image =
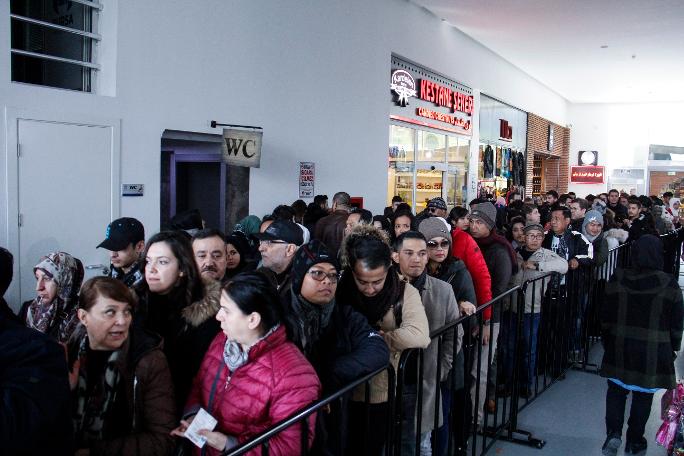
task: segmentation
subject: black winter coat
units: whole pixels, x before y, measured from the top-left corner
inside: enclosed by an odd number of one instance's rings
[[[0,453],[11,455],[73,455],[73,436],[70,406],[70,392],[66,359],[63,347],[46,335],[0,316]]]
[[[389,364],[389,350],[383,338],[370,327],[365,316],[354,310],[350,306],[335,304],[328,324],[319,340],[305,350],[302,349],[302,319],[293,311],[291,300],[297,299],[291,292],[291,299],[285,306],[286,325],[289,338],[300,348],[314,368],[322,384],[324,398],[357,379]],[[347,413],[351,392],[330,404],[330,413],[317,413],[316,433],[313,454],[345,454],[345,445],[347,441],[348,418]]]

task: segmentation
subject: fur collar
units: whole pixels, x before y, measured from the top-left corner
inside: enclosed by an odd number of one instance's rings
[[[210,319],[215,317],[220,307],[221,282],[212,280],[204,280],[205,293],[204,298],[186,307],[182,311],[183,319],[193,327],[197,327]]]
[[[616,239],[621,243],[625,243],[627,241],[629,233],[626,231],[622,229],[617,228],[613,228],[605,232],[605,236],[608,237],[612,237]]]

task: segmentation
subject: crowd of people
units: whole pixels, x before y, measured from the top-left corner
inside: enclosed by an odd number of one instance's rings
[[[433,441],[444,455],[449,432],[454,432],[458,454],[466,454],[468,423],[451,423],[448,412],[452,407],[468,410],[477,426],[483,426],[483,413],[496,407],[486,379],[499,379],[502,387],[510,390],[516,341],[522,339],[528,351],[518,386],[522,396],[531,394],[535,374],[542,291],[573,289],[573,275],[567,272],[607,263],[609,251],[630,240],[639,250],[633,271],[610,274],[603,314],[607,336],[605,374],[609,376],[605,454],[614,455],[620,445],[626,392],[634,391],[639,417],[650,410],[651,389],[670,387],[675,379],[666,354],[678,350],[682,332],[682,295],[663,272],[662,248],[656,236],[680,227],[679,201],[668,191],[661,198],[620,194],[617,190],[580,198],[550,190],[543,201],[523,197],[514,189],[497,197],[471,200],[468,208],[448,206],[439,196],[418,214],[397,195],[381,215],[353,207],[347,192],[335,193],[328,208],[328,197],[320,194],[308,206],[301,200],[277,207],[264,218],[248,215],[229,234],[205,225],[198,211],[177,214],[164,229],[146,239],[143,225],[135,218],[119,218],[107,226],[105,239],[98,247],[110,251],[109,275],[85,280],[82,261],[65,252],[48,252],[34,267],[37,297],[20,305],[0,300],[0,442],[9,454],[178,454],[200,452],[184,435],[202,408],[217,420],[216,428],[200,430],[209,454],[219,454],[245,442],[316,400],[388,365],[396,369],[403,350],[424,348],[422,385],[417,376],[406,380],[402,396],[402,454],[432,454]],[[380,453],[385,443],[391,407],[386,371],[309,418],[308,444],[314,454]],[[480,348],[464,356],[464,325],[444,335],[441,347],[429,335],[477,309],[511,288],[539,278],[545,284],[526,294],[523,308],[492,306],[479,313],[480,324],[465,328],[479,340]],[[635,324],[616,309],[630,286],[652,291],[661,318],[652,312],[645,318],[646,332],[626,341],[623,327]],[[299,455],[301,430],[292,426],[270,440],[270,455]],[[0,295],[10,286],[13,271],[12,253],[0,248]],[[643,423],[636,418],[627,433],[628,449],[645,448]],[[638,355],[627,360],[615,354],[627,349],[643,354],[643,363],[656,351],[658,366],[641,367]],[[658,324],[656,349],[638,338]],[[373,424],[373,433],[364,428],[368,414]],[[422,414],[421,429],[416,429],[416,415]],[[521,318],[522,326],[504,323]],[[642,312],[632,303],[629,312]]]

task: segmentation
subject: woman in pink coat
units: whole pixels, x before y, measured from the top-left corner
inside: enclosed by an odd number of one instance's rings
[[[295,345],[287,341],[285,328],[281,323],[281,309],[277,293],[266,277],[256,272],[240,273],[224,286],[221,294],[220,309],[216,317],[223,331],[217,335],[207,351],[187,402],[181,425],[172,433],[181,437],[199,409],[203,408],[218,421],[216,429],[199,431],[206,437],[210,454],[217,454],[241,444],[305,407],[319,398],[321,387],[315,371]],[[294,425],[269,440],[270,455],[300,455],[301,430],[299,425]],[[309,446],[313,441],[315,415],[309,418]],[[252,452],[260,455],[259,447]]]

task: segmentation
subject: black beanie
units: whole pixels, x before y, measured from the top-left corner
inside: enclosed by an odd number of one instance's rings
[[[305,275],[313,265],[321,263],[329,263],[337,267],[335,258],[329,254],[327,247],[323,243],[315,239],[299,248],[294,259],[292,269],[292,289],[296,296],[300,294],[303,281]]]

